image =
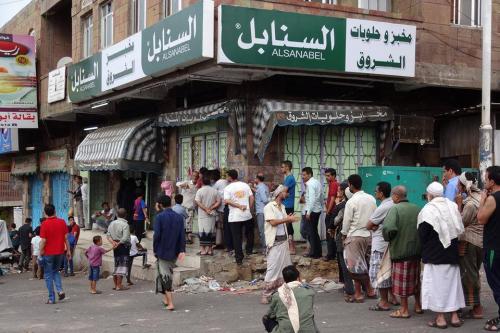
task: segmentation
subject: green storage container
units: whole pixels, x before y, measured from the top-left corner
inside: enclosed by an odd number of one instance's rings
[[[433,181],[441,181],[443,172],[443,169],[439,167],[417,167],[395,166],[363,166],[358,168],[359,175],[363,178],[363,190],[367,193],[374,195],[375,188],[377,183],[383,181],[390,183],[392,187],[399,185],[403,185],[407,188],[409,201],[416,204],[422,208],[426,202],[425,193],[426,187]],[[467,171],[475,173],[476,177],[479,173],[478,169],[469,169],[463,168],[462,171]]]

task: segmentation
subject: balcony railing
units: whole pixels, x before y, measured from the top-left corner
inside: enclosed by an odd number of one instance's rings
[[[18,205],[22,203],[22,192],[15,189],[15,183],[11,176],[11,172],[0,172],[0,206],[11,206]]]

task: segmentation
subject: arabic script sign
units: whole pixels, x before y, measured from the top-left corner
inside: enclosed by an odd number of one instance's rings
[[[326,125],[331,124],[335,125],[340,124],[347,124],[362,123],[368,121],[386,121],[392,119],[392,114],[386,110],[380,109],[382,110],[364,111],[351,110],[333,111],[316,111],[310,112],[292,111],[276,112],[276,119],[278,126],[295,125]]]
[[[100,94],[101,92],[101,79],[102,75],[101,64],[101,53],[97,53],[75,64],[69,65],[68,70],[68,96],[72,102],[78,102],[89,99]]]
[[[151,27],[142,31],[142,66],[145,73],[152,76],[161,74],[175,70],[180,65],[185,66],[199,62],[213,57],[214,7],[213,1],[209,0],[204,0],[197,3],[173,15],[168,17]]]
[[[36,62],[35,49],[35,41],[32,36],[18,35],[0,34],[0,128],[5,127],[30,128],[38,128],[37,99]]]
[[[222,5],[219,8],[219,38],[218,63],[257,65],[273,67],[297,68],[344,71],[345,54],[345,20],[340,18],[318,16]]]
[[[57,101],[64,100],[65,96],[66,69],[64,65],[63,67],[57,69],[49,72],[48,83],[48,103],[52,103]]]
[[[145,77],[144,73],[142,70],[140,58],[141,56],[141,34],[140,32],[127,38],[122,41],[107,48],[102,51],[102,70],[103,74],[102,81],[102,90],[105,91],[139,80]]]
[[[51,172],[65,171],[67,166],[67,162],[68,156],[66,148],[60,150],[48,151],[40,153],[39,159],[40,165],[40,172],[48,173]]]
[[[167,113],[160,115],[159,120],[159,127],[172,127],[195,123],[202,122],[227,116],[228,112],[227,106],[223,103],[219,103],[205,108],[203,107],[175,112]]]
[[[308,70],[323,70],[413,77],[415,70],[415,58],[416,26],[411,26],[364,20],[317,16],[269,10],[221,5],[219,9],[219,32],[218,63],[227,64],[250,65],[270,67],[297,68]]]
[[[346,46],[346,71],[358,73],[390,75],[411,77],[415,77],[415,60],[416,30],[415,26],[395,24],[375,21],[371,21],[355,19],[347,19]]]
[[[14,175],[22,175],[33,174],[37,172],[37,161],[36,154],[31,154],[33,155],[17,156],[13,157],[12,161],[12,165],[11,174]]]
[[[151,76],[157,76],[194,64],[213,57],[214,5],[212,0],[203,0],[177,13],[162,20],[156,24],[133,35],[70,67],[68,71],[68,93],[70,100],[75,104],[109,92],[114,89],[120,89],[139,82]]]

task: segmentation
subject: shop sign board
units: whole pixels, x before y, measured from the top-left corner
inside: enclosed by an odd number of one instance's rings
[[[22,175],[35,174],[37,171],[37,157],[35,153],[30,155],[18,156],[13,157],[12,162],[12,166],[11,175]]]
[[[149,28],[143,30],[142,35],[142,66],[146,75],[155,76],[208,59],[213,58],[214,47],[213,43],[214,37],[214,4],[212,0],[207,1],[205,0],[197,3],[173,15],[166,18]]]
[[[346,71],[350,72],[366,74],[376,74],[409,77],[415,77],[416,26],[396,24],[384,22],[353,19],[347,19],[346,24]]]
[[[298,68],[316,70],[332,70],[343,71],[345,54],[345,20],[341,18],[319,16],[271,10],[221,5],[219,9],[219,35],[218,62],[223,63],[245,65],[255,65],[269,67]]]
[[[53,172],[66,171],[67,168],[68,154],[66,149],[62,149],[58,150],[48,151],[40,153],[39,159],[40,163],[40,172],[47,173]]]
[[[416,26],[365,20],[329,17],[224,5],[218,7],[219,13],[218,63],[279,68],[344,72],[412,77],[415,75]]]
[[[21,128],[38,128],[37,99],[36,55],[35,41],[34,37],[27,35],[22,35],[0,34],[0,128],[6,128],[10,127]]]
[[[64,66],[49,72],[48,80],[48,103],[52,103],[58,101],[65,100],[65,93],[66,89],[65,85],[66,81],[66,67]]]
[[[68,78],[68,94],[71,102],[78,103],[109,92],[125,88],[155,76],[157,76],[212,58],[214,51],[214,4],[212,0],[202,0],[197,3],[119,42],[84,60],[69,67]]]
[[[69,65],[67,77],[68,85],[68,95],[71,101],[75,103],[90,99],[101,94],[101,80],[102,74],[101,57],[101,53],[99,52],[75,64]]]
[[[107,48],[101,52],[102,60],[102,72],[105,75],[101,77],[102,83],[102,91],[110,90],[133,82],[141,79],[145,77],[141,64],[140,58],[141,54],[141,33],[139,32],[127,38],[122,41]]]

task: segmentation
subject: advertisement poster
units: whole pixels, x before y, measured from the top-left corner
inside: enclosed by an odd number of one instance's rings
[[[35,42],[34,37],[26,35],[20,35],[0,34],[0,128],[10,127],[17,128],[38,128],[37,101],[36,62],[35,49]]]
[[[15,152],[19,151],[19,144],[18,129],[16,128],[0,128],[0,154]]]

